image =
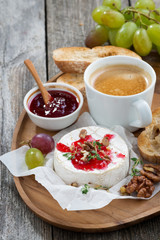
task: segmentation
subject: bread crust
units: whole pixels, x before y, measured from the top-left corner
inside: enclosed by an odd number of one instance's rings
[[[155,128],[159,129],[160,127],[160,108],[158,108],[154,111],[153,112],[152,119],[152,123],[146,127],[144,131],[138,136],[138,140],[137,142],[140,154],[146,160],[153,163],[157,163],[160,164],[160,144],[159,139],[160,141],[160,134],[158,130],[158,133],[156,135],[154,134]]]
[[[84,72],[88,65],[89,65],[94,61],[104,57],[110,56],[119,55],[131,56],[140,59],[142,58],[139,55],[132,51],[128,49],[112,46],[98,46],[100,47],[95,47],[91,49],[90,48],[82,47],[66,47],[57,49],[53,51],[53,58],[55,62],[55,63],[62,72],[69,73],[84,73]]]
[[[83,80],[84,75],[83,74],[75,73],[65,73],[61,75],[57,80],[57,82],[62,83],[66,83],[71,85],[77,88],[82,94],[85,99],[86,95],[85,90],[84,78]]]
[[[59,61],[55,60],[54,59],[55,63],[60,70],[65,73],[84,73],[84,72],[88,65],[89,67],[90,63],[91,62],[87,62],[71,61],[65,61],[61,60]]]

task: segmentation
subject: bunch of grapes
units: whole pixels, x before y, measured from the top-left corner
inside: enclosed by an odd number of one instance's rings
[[[25,159],[26,164],[30,170],[31,169],[39,166],[43,166],[44,164],[45,159],[44,156],[50,152],[54,150],[55,146],[55,144],[54,139],[50,136],[46,134],[42,133],[38,134],[36,134],[29,142],[29,144],[31,148],[26,152]]]
[[[96,27],[90,32],[85,41],[86,46],[91,48],[97,46],[102,45],[109,41],[112,45],[125,48],[131,48],[132,44],[137,53],[142,56],[148,55],[152,49],[152,48],[156,48],[160,55],[160,8],[155,9],[155,4],[153,0],[137,0],[134,7],[127,7],[121,10],[121,0],[103,0],[102,6],[99,6],[93,10],[92,15],[93,20],[97,23]]]

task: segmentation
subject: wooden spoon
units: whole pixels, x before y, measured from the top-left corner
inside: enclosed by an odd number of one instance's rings
[[[43,84],[40,79],[38,74],[31,60],[28,59],[24,61],[24,63],[27,67],[31,73],[35,80],[41,92],[45,105],[46,105],[50,102],[53,101],[53,100],[52,96],[51,96],[43,85]]]

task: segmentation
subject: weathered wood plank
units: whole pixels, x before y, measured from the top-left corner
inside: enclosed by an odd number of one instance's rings
[[[48,73],[50,78],[59,71],[54,63],[52,58],[52,54],[53,50],[60,47],[81,46],[85,46],[84,43],[85,38],[90,30],[95,26],[95,24],[91,16],[91,14],[94,8],[102,4],[102,0],[92,0],[88,1],[84,0],[72,0],[68,1],[62,0],[57,1],[47,0],[47,25],[48,59]],[[128,5],[128,0],[122,0],[122,8]]]
[[[54,229],[53,234],[53,239],[56,240],[62,239],[69,240],[73,239],[76,240],[82,240],[80,239],[89,240],[107,240],[105,239],[114,240],[151,240],[151,239],[155,240],[159,240],[160,235],[159,224],[154,224],[153,221],[145,221],[141,224],[139,224],[132,227],[123,229],[118,231],[102,233],[87,233],[89,234],[83,233],[79,233],[63,230],[56,228]]]
[[[12,136],[16,122],[23,108],[23,98],[27,91],[35,84],[33,79],[23,63],[26,58],[30,58],[34,63],[43,81],[46,81],[46,69],[45,46],[45,27],[44,4],[44,0],[27,0],[23,1],[19,0],[15,1],[9,0],[7,1],[1,1],[0,28],[1,32],[0,37],[1,46],[0,55],[0,113],[1,119],[0,123],[1,145],[1,154],[10,151]],[[0,163],[0,185],[1,189],[0,196],[1,201],[0,202],[0,238],[4,240],[18,239],[29,240],[51,239],[51,226],[41,220],[31,212],[21,199],[14,185],[13,178],[7,169]]]

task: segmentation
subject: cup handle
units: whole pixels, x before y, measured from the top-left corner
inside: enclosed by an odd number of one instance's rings
[[[147,102],[141,99],[139,100],[134,102],[132,105],[136,110],[138,118],[137,120],[131,122],[130,125],[130,126],[134,127],[138,127],[139,128],[148,126],[152,121],[152,113],[150,108]]]

